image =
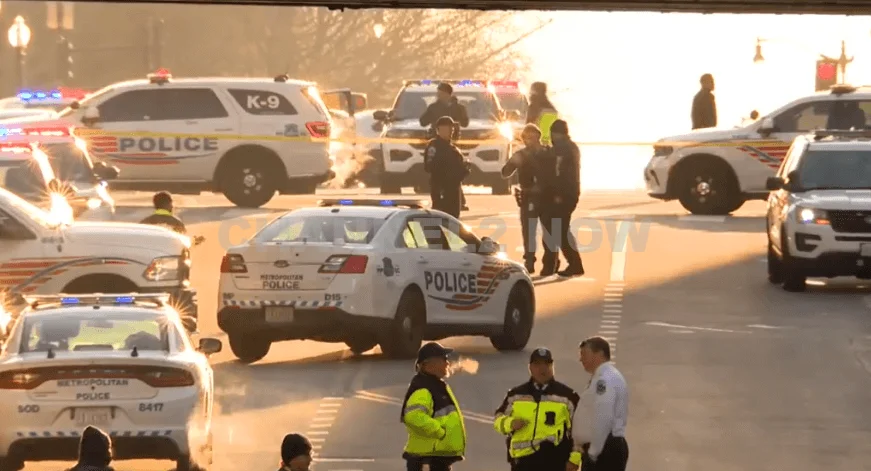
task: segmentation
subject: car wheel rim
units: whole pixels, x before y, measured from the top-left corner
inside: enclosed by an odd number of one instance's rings
[[[516,307],[512,310],[511,314],[511,318],[514,325],[518,325],[521,323],[522,317],[522,313],[520,309]]]
[[[406,337],[410,339],[412,336],[412,322],[411,318],[405,317],[407,318],[403,319],[402,326],[403,333],[407,336]]]

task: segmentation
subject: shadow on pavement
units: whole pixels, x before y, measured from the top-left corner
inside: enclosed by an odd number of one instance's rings
[[[637,216],[633,221],[637,224],[646,222],[682,230],[727,233],[765,233],[765,218],[750,216],[707,216],[665,215],[650,215],[646,214]]]

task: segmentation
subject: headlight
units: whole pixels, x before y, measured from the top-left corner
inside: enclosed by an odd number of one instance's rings
[[[102,201],[100,199],[92,198],[87,201],[87,207],[92,210],[97,209],[102,205]]]
[[[156,257],[149,265],[143,274],[143,277],[150,281],[173,281],[181,279],[181,275],[183,263],[180,257],[176,256]]]
[[[796,207],[795,212],[798,222],[802,224],[806,224],[829,225],[830,223],[827,213],[824,210]]]

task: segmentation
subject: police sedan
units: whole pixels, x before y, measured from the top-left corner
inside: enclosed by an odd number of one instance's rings
[[[0,417],[0,470],[20,470],[25,461],[76,460],[79,433],[88,425],[96,426],[111,434],[116,459],[151,459],[176,460],[179,470],[188,470],[197,465],[208,465],[211,453],[211,419],[214,387],[213,373],[206,356],[222,350],[220,340],[202,338],[197,348],[192,346],[176,311],[167,306],[166,295],[90,295],[75,297],[61,295],[26,298],[30,305],[15,322],[0,357]]]
[[[356,355],[378,346],[387,356],[402,358],[414,356],[422,341],[462,335],[487,336],[498,350],[521,350],[527,345],[533,325],[535,312],[533,283],[522,265],[508,259],[491,239],[478,237],[456,219],[442,212],[425,209],[425,202],[417,200],[321,200],[319,207],[294,210],[276,219],[245,244],[231,248],[221,263],[218,325],[228,335],[231,350],[242,362],[254,362],[266,356],[273,342],[298,339],[346,343]]]

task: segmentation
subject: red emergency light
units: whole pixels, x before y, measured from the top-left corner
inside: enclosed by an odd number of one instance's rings
[[[837,77],[837,64],[832,62],[826,61],[820,61],[817,67],[817,75],[820,80],[826,81],[835,80]]]
[[[159,68],[155,73],[147,75],[147,77],[151,83],[159,84],[163,84],[168,82],[172,77],[171,73],[165,68]]]
[[[491,83],[494,87],[507,88],[519,88],[519,81],[499,80],[497,81],[492,81]]]
[[[10,130],[9,134],[12,135],[41,136],[46,137],[60,137],[71,136],[71,130],[67,127],[36,127],[32,128],[25,128],[13,130]]]
[[[63,98],[66,99],[79,100],[83,99],[90,94],[90,91],[80,89],[65,87],[59,87],[58,90]]]

